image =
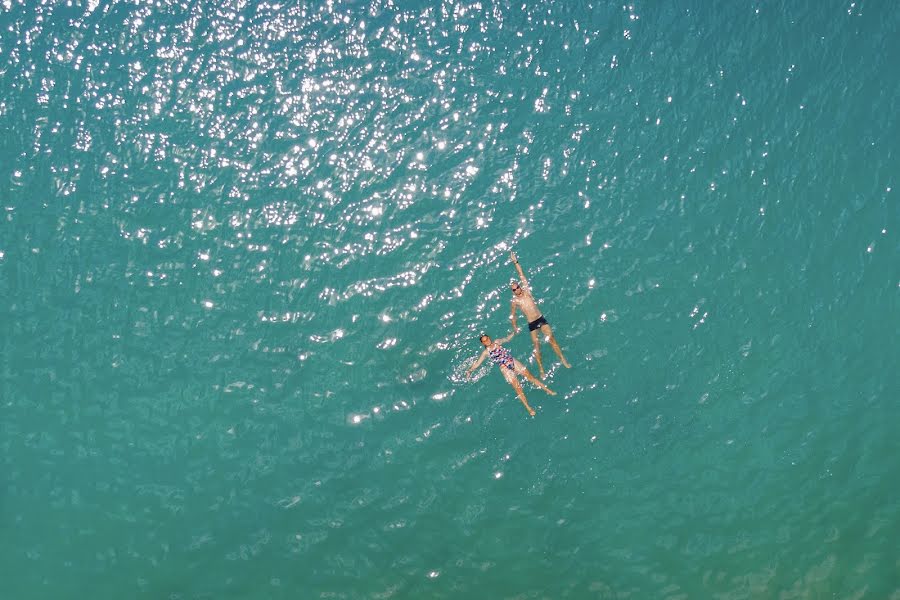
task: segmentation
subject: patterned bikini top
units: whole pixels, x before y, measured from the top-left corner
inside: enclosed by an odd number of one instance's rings
[[[509,369],[514,369],[514,360],[509,350],[499,345],[492,348],[489,352],[489,356],[493,362],[501,366],[504,366]]]

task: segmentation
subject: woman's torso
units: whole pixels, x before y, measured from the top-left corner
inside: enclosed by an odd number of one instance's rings
[[[499,344],[495,343],[489,349],[489,356],[493,362],[499,365],[510,369],[514,369],[514,360],[509,350]]]

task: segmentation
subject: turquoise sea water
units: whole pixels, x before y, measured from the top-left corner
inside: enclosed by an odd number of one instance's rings
[[[900,291],[900,9],[886,1],[464,2],[2,1],[0,8],[0,462],[0,577],[4,598],[649,598],[899,599],[900,591],[899,295]],[[526,387],[537,417],[529,418],[495,368],[482,367],[470,383],[462,375],[480,349],[476,335],[508,332],[510,249],[516,250],[573,369],[565,370],[544,346],[552,397]],[[509,342],[514,355],[527,362],[531,343],[525,333]]]

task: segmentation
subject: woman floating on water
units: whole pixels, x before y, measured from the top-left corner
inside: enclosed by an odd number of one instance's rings
[[[505,337],[494,341],[487,335],[483,334],[479,338],[485,349],[476,362],[466,371],[467,380],[473,371],[488,357],[499,366],[501,372],[505,378],[515,390],[519,398],[531,416],[535,416],[535,412],[529,405],[517,375],[521,375],[550,395],[557,395],[542,382],[531,374],[524,365],[512,357],[508,349],[504,348],[501,344],[507,342],[515,335],[515,330]]]

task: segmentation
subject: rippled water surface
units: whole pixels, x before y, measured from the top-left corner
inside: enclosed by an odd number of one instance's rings
[[[900,229],[900,10],[890,1],[592,2],[226,1],[1,1],[0,6],[0,449],[0,556],[5,598],[34,598],[900,598],[898,313]],[[568,371],[543,347],[553,398],[526,386],[536,417],[530,419],[496,369],[484,365],[468,383],[463,373],[479,353],[478,332],[504,336],[509,329],[509,250],[515,250],[573,368]],[[507,345],[536,372],[527,333]]]

